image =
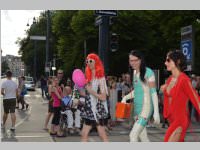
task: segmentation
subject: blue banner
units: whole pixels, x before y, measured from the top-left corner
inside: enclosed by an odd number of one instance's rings
[[[185,41],[181,41],[181,49],[183,53],[186,57],[187,61],[192,61],[192,40],[189,40]]]

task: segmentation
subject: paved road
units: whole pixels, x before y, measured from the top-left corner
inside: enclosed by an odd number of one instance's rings
[[[29,91],[25,98],[26,101],[30,104],[30,108],[27,110],[16,110],[17,121],[16,126],[16,130],[15,134],[11,132],[10,132],[9,128],[11,124],[10,119],[10,117],[7,121],[7,125],[5,132],[1,132],[1,141],[4,142],[60,142],[80,142],[80,136],[78,135],[70,135],[66,137],[63,138],[51,137],[47,131],[43,130],[43,126],[46,113],[47,113],[48,105],[47,100],[44,100],[41,96],[41,94],[40,89],[36,89],[36,91]],[[129,142],[129,138],[128,133],[129,135],[130,130],[126,121],[121,123],[120,123],[110,131],[108,132],[109,140],[112,142]],[[200,123],[193,123],[191,129],[190,127],[186,135],[185,141],[190,142],[200,142]],[[164,129],[159,127],[157,128],[148,128],[148,134],[151,142],[162,142],[163,140],[166,129]],[[89,141],[92,142],[96,142],[100,141],[99,137],[98,137],[96,132],[91,132],[90,134]],[[1,101],[1,118],[3,114],[2,103],[2,99]]]

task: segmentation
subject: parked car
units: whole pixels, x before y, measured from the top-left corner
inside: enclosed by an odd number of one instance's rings
[[[25,85],[27,89],[27,90],[31,90],[35,91],[35,84],[33,78],[34,77],[25,76]]]

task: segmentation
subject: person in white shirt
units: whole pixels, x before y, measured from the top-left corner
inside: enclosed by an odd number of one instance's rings
[[[1,93],[3,96],[3,106],[4,110],[3,119],[2,129],[5,129],[5,124],[8,117],[9,112],[11,115],[12,126],[10,130],[13,131],[15,131],[15,126],[16,118],[15,113],[16,99],[17,93],[18,95],[17,85],[12,79],[12,73],[13,72],[9,71],[6,73],[7,79],[7,80],[2,83],[1,92]]]

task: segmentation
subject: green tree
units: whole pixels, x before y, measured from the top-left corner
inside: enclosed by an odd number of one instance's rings
[[[5,74],[7,70],[8,71],[10,69],[7,62],[5,61],[4,60],[1,64],[2,68],[1,66],[1,70],[2,74]]]

